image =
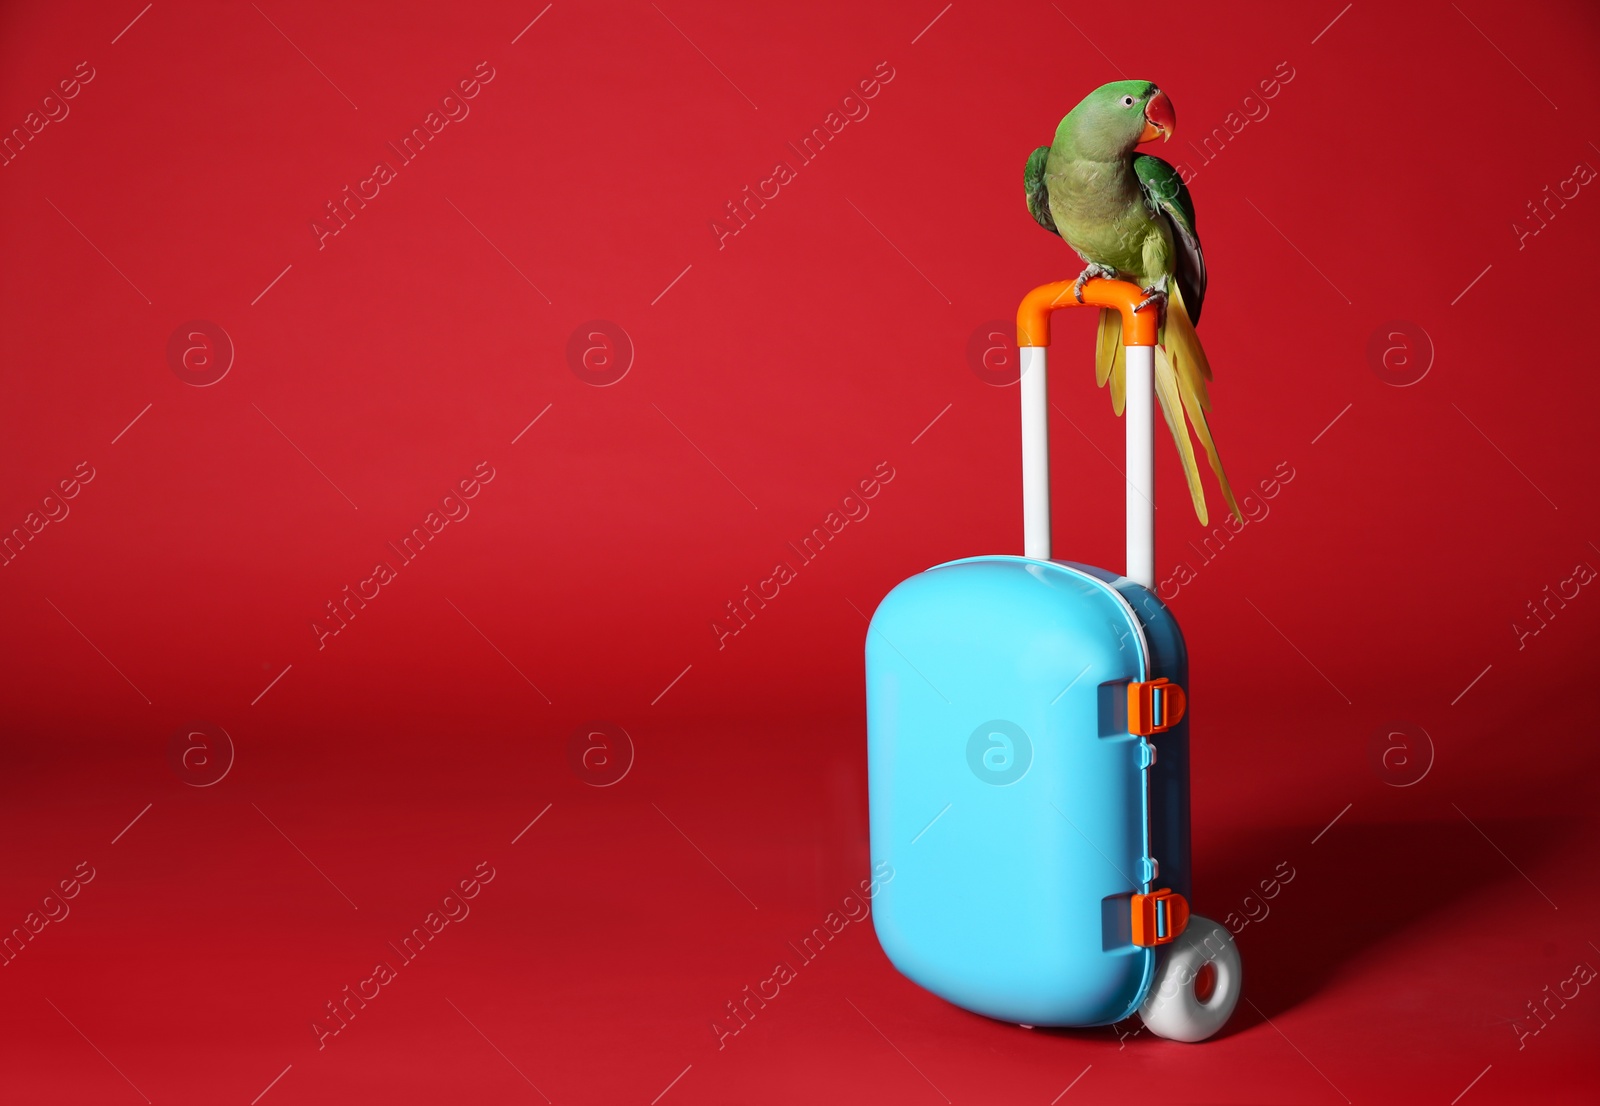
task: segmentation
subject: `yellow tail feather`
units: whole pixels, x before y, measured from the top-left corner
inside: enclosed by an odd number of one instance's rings
[[[1243,520],[1205,417],[1211,406],[1206,383],[1214,377],[1175,281],[1169,287],[1166,316],[1155,353],[1155,388],[1160,405],[1179,452],[1196,514],[1203,525],[1210,521],[1189,430],[1191,426],[1221,487],[1228,507],[1236,519]],[[1114,412],[1121,416],[1125,407],[1125,355],[1121,337],[1121,316],[1116,310],[1101,309],[1097,334],[1095,360],[1097,385],[1109,386]]]
[[[1120,416],[1123,412],[1125,401],[1125,362],[1124,347],[1121,340],[1121,316],[1117,310],[1101,308],[1096,345],[1096,378],[1098,386],[1105,387],[1109,379],[1114,413]]]
[[[1167,415],[1182,454],[1200,520],[1204,525],[1208,520],[1198,488],[1198,477],[1186,430],[1181,435],[1177,423],[1182,421],[1179,409],[1187,416],[1217,478],[1231,512],[1239,521],[1243,518],[1225,473],[1205,416],[1211,405],[1205,383],[1213,378],[1211,370],[1175,281],[1169,289],[1166,315],[1157,356],[1157,374],[1158,390]],[[1162,367],[1164,360],[1168,364],[1164,389]]]
[[[1155,351],[1154,378],[1155,389],[1162,410],[1180,455],[1195,511],[1202,525],[1208,524],[1208,512],[1193,449],[1183,417],[1183,409],[1174,368],[1165,349],[1158,345]]]

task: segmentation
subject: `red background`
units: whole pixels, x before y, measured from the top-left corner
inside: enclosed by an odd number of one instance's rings
[[[1587,326],[1600,203],[1594,182],[1518,243],[1527,203],[1592,165],[1600,20],[1585,3],[1121,6],[595,4],[344,6],[11,5],[0,19],[0,122],[9,132],[85,59],[95,76],[0,172],[1,524],[17,527],[81,461],[96,475],[0,574],[5,616],[1,926],[19,927],[80,861],[96,876],[0,970],[0,1095],[16,1102],[1015,1102],[1163,1100],[1222,1102],[1589,1102],[1600,996],[1586,986],[1535,1034],[1525,1006],[1600,957],[1588,863],[1596,831],[1592,692],[1600,603],[1584,589],[1520,647],[1513,621],[1582,562],[1600,567]],[[1075,257],[1030,222],[1020,197],[1021,162],[1090,87],[1128,75],[1156,79],[1177,105],[1178,140],[1157,152],[1189,164],[1212,281],[1201,331],[1216,369],[1214,426],[1237,486],[1293,469],[1269,508],[1207,564],[1170,447],[1160,443],[1160,565],[1198,568],[1174,600],[1194,655],[1196,908],[1241,918],[1247,997],[1223,1037],[1199,1047],[1093,1031],[1029,1032],[950,1008],[894,973],[865,924],[852,924],[721,1049],[711,1024],[866,876],[862,618],[895,582],[939,560],[1020,548],[1015,391],[979,379],[968,343],[1034,284],[1075,274]],[[1054,449],[1059,554],[1120,566],[1118,424],[1089,372],[1089,320],[1062,317],[1056,331]],[[497,873],[462,918],[320,1049],[312,1022],[483,860]],[[312,622],[483,461],[496,475],[427,549],[320,650]],[[711,622],[883,461],[894,480],[723,649]],[[494,80],[323,249],[310,224],[485,59]],[[894,76],[824,151],[721,248],[711,223],[883,61]],[[629,374],[602,389],[568,368],[568,337],[594,318],[621,325],[635,349]],[[637,758],[620,784],[594,788],[569,764],[569,735],[597,719],[629,732]],[[191,319],[218,324],[237,350],[226,377],[196,388],[169,366],[167,343]],[[226,729],[237,754],[223,780],[200,788],[169,764],[168,743],[196,719]],[[1427,374],[1406,388],[1381,380],[1367,345],[1402,320]],[[1207,160],[1190,146],[1226,120],[1284,62],[1294,76]],[[1394,720],[1432,735],[1384,766],[1370,746]],[[1296,874],[1267,901],[1257,888],[1284,864]]]

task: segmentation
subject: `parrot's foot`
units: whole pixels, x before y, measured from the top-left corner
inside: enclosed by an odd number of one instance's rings
[[[1095,278],[1116,279],[1118,275],[1117,269],[1097,263],[1089,263],[1075,280],[1073,290],[1075,299],[1081,306],[1084,302],[1083,295],[1083,288],[1088,281]]]
[[[1133,310],[1137,312],[1151,305],[1156,305],[1158,309],[1158,317],[1164,318],[1167,301],[1167,294],[1163,287],[1153,285],[1153,286],[1142,289],[1145,298],[1135,305]]]

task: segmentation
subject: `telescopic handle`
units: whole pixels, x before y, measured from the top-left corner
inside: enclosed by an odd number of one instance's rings
[[[1153,386],[1153,357],[1157,334],[1157,311],[1134,311],[1145,294],[1130,282],[1094,279],[1084,285],[1082,305],[1117,310],[1121,315],[1126,373],[1125,389],[1126,449],[1126,576],[1148,588],[1154,588]],[[1040,285],[1023,298],[1017,313],[1022,427],[1024,554],[1031,559],[1051,559],[1051,520],[1049,478],[1047,352],[1050,336],[1050,315],[1056,309],[1079,306],[1070,280]]]

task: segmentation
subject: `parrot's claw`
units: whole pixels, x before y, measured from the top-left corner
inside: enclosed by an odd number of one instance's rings
[[[1156,305],[1160,316],[1164,316],[1167,300],[1167,293],[1161,288],[1157,286],[1152,286],[1141,290],[1146,297],[1134,306],[1133,310],[1137,312],[1151,305]]]
[[[1096,263],[1089,263],[1075,280],[1073,291],[1077,304],[1084,305],[1083,288],[1090,279],[1100,278],[1107,279],[1117,279],[1118,273],[1114,268]]]

